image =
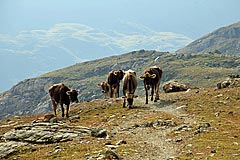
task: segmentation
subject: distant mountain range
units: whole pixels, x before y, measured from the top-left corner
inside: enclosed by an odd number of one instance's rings
[[[131,31],[122,33],[112,30],[106,33],[92,27],[86,25],[75,23],[62,23],[54,26],[48,30],[37,30],[23,31],[14,36],[4,35],[0,35],[0,67],[2,68],[0,72],[1,76],[1,81],[0,92],[9,88],[21,80],[31,77],[35,77],[44,73],[58,69],[81,62],[109,56],[122,54],[130,51],[144,49],[150,49],[173,52],[181,48],[193,40],[183,35],[170,32],[157,32],[143,26],[135,26]]]
[[[185,47],[177,51],[177,53],[221,53],[227,55],[235,55],[240,56],[240,22],[238,22],[231,25],[224,27],[221,28],[194,41]]]

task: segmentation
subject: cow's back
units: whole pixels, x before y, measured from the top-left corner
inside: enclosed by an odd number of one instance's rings
[[[135,72],[133,73],[129,72],[125,74],[123,78],[123,90],[126,90],[130,92],[128,93],[134,93],[137,87],[137,80]]]
[[[114,71],[109,72],[108,76],[107,81],[109,85],[119,84],[120,82],[121,79],[122,81],[124,74],[123,76],[123,71],[121,70],[116,71],[112,70]]]
[[[159,67],[155,66],[155,67],[150,68],[154,74],[156,74],[158,79],[161,79],[162,75],[162,69]]]
[[[109,72],[107,81],[109,85],[117,84],[118,83],[118,79],[116,75],[115,76],[112,70],[111,72]]]
[[[71,90],[66,86],[64,84],[60,83],[61,84],[56,84],[52,85],[49,89],[49,93],[52,99],[58,103],[61,101],[59,100],[64,101],[69,101],[68,94],[67,96],[66,92]]]

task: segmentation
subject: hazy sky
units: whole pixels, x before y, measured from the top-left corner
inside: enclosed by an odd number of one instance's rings
[[[0,0],[0,34],[5,34],[14,35],[24,30],[48,29],[59,23],[79,23],[94,27],[100,30],[115,30],[123,32],[128,32],[130,29],[124,24],[128,24],[150,28],[156,31],[167,32],[173,32],[185,35],[193,39],[198,38],[220,27],[234,23],[240,20],[240,0]]]

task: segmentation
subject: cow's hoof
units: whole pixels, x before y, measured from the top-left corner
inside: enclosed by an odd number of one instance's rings
[[[155,99],[154,102],[157,102],[157,99]]]
[[[132,109],[134,107],[132,106],[128,106],[128,109]]]
[[[148,102],[144,103],[147,104],[148,104]]]

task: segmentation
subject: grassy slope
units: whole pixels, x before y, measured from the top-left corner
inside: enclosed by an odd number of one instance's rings
[[[150,121],[159,120],[170,120],[179,125],[183,123],[182,119],[166,112],[148,109],[150,107],[136,101],[136,109],[129,110],[121,107],[121,101],[113,101],[98,100],[91,102],[85,102],[71,107],[70,116],[79,115],[81,120],[77,122],[64,121],[70,125],[79,125],[91,127],[101,127],[106,128],[109,132],[109,139],[100,139],[89,137],[80,140],[76,140],[54,144],[36,145],[33,150],[24,148],[9,158],[28,159],[34,159],[38,156],[38,159],[84,159],[90,155],[98,155],[103,153],[106,148],[105,144],[109,142],[114,144],[123,139],[127,141],[126,145],[121,145],[116,149],[119,155],[127,159],[133,157],[137,154],[142,156],[142,158],[146,158],[153,154],[149,148],[147,154],[144,149],[148,147],[148,138],[140,139],[142,134],[151,135],[160,131],[150,127],[146,128],[139,134],[135,129],[128,133],[116,131],[127,127],[145,123]],[[172,131],[165,139],[183,139],[183,141],[172,144],[179,147],[182,146],[184,147],[178,150],[179,154],[177,157],[180,159],[204,159],[208,158],[213,159],[239,159],[239,147],[240,141],[239,137],[240,125],[240,88],[230,88],[219,90],[210,88],[202,90],[193,90],[187,93],[183,92],[167,94],[161,93],[161,100],[175,100],[173,105],[180,106],[187,105],[186,110],[182,111],[189,118],[196,122],[192,125],[193,129],[188,131]],[[0,121],[0,125],[13,124],[11,127],[1,127],[1,134],[14,127],[14,123],[23,124],[37,119],[41,120],[42,115],[37,116],[17,117],[12,119]],[[195,135],[200,123],[210,122],[210,127],[204,132]],[[57,148],[61,148],[59,152],[54,152]],[[162,102],[158,102],[160,106]]]
[[[224,54],[231,55],[239,56],[240,52],[239,51],[239,38],[240,38],[239,34],[240,22],[238,22],[231,25],[217,29],[217,30],[198,39],[176,52],[181,53],[199,53],[199,52],[203,53],[214,52],[217,50]]]
[[[185,143],[186,145],[184,149],[186,152],[182,156],[189,159],[191,158],[204,159],[207,157],[211,159],[240,159],[240,147],[239,149],[240,140],[239,136],[240,130],[240,88],[226,88],[228,89],[219,90],[207,89],[199,93],[189,97],[185,100],[181,101],[179,105],[183,105],[183,104],[188,106],[186,112],[190,115],[194,117],[198,122],[202,123],[206,122],[210,123],[210,127],[207,132],[201,133],[191,138]],[[192,155],[188,153],[188,150],[191,150]],[[192,144],[192,147],[189,147],[189,144]]]

